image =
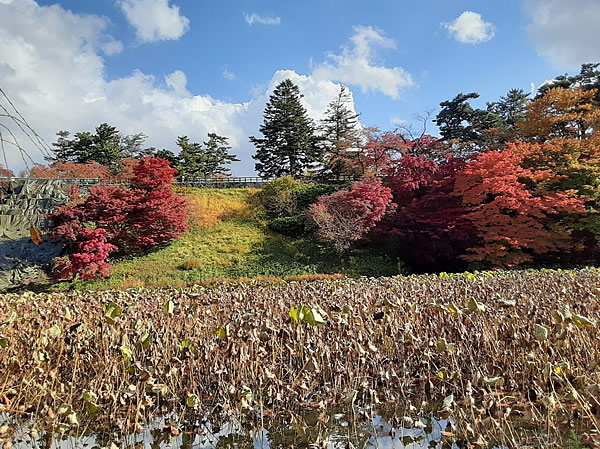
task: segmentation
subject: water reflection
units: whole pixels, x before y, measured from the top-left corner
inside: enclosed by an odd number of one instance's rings
[[[74,436],[48,435],[31,437],[27,426],[18,428],[12,441],[14,449],[99,449],[103,448],[116,449],[223,449],[234,448],[238,449],[303,448],[359,449],[370,448],[390,449],[407,448],[414,449],[437,448],[458,448],[457,445],[443,436],[449,424],[446,420],[420,418],[409,426],[396,418],[386,418],[376,414],[373,419],[352,419],[349,415],[340,413],[319,413],[313,412],[292,420],[288,423],[278,422],[265,423],[263,428],[234,420],[226,422],[219,426],[208,421],[188,424],[180,429],[173,427],[164,419],[156,420],[141,433],[124,436],[113,434],[95,434]],[[5,423],[12,424],[4,417]],[[0,426],[3,420],[0,416]]]

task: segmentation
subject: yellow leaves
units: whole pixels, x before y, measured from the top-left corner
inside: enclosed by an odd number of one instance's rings
[[[590,318],[587,318],[581,315],[573,314],[572,316],[572,320],[576,326],[583,329],[590,328],[594,328],[596,325],[596,321]]]
[[[565,89],[558,87],[548,90],[544,96],[534,100],[528,104],[528,115],[525,121],[518,123],[525,137],[534,138],[539,141],[545,141],[555,137],[568,137],[582,139],[592,137],[600,128],[600,119],[598,115],[598,108],[593,102],[595,90]]]
[[[305,322],[312,326],[321,326],[326,324],[325,316],[327,316],[325,312],[318,306],[309,307],[304,305],[300,305],[291,307],[289,315],[296,324],[303,322]]]
[[[122,310],[120,306],[113,302],[108,302],[102,306],[104,314],[104,321],[109,324],[114,325],[116,321],[121,314]]]
[[[501,387],[504,385],[505,381],[503,377],[499,376],[495,377],[488,378],[490,377],[484,377],[482,382],[486,385],[496,387]]]
[[[451,353],[455,352],[456,350],[456,345],[451,343],[447,343],[445,339],[441,339],[436,342],[435,346],[436,350],[438,353],[442,353],[447,351]]]
[[[469,312],[484,312],[486,309],[485,305],[479,302],[472,298],[468,298],[466,301],[465,305]]]
[[[230,336],[230,326],[229,324],[227,325],[218,327],[216,331],[215,332],[216,336],[221,339],[225,339]]]
[[[39,245],[43,243],[43,237],[40,229],[34,226],[30,226],[30,232],[31,238],[34,244]]]

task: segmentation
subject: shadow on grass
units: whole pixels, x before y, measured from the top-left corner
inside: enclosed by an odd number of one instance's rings
[[[263,267],[274,266],[284,267],[282,276],[304,274],[331,274],[338,273],[351,276],[392,276],[400,273],[401,269],[397,261],[388,255],[380,248],[366,248],[353,250],[341,256],[337,254],[328,246],[311,235],[306,235],[300,238],[293,239],[276,234],[270,234],[266,242],[253,249],[262,262]]]

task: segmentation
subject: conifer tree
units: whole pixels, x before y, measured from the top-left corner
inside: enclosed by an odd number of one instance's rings
[[[239,161],[235,155],[228,153],[231,148],[228,144],[228,137],[219,136],[215,133],[208,133],[209,140],[202,144],[196,143],[190,143],[187,136],[178,137],[177,145],[182,149],[178,156],[178,169],[181,176],[190,177],[198,177],[207,178],[222,175],[227,175],[230,170],[225,166],[233,162]]]
[[[267,104],[264,113],[264,121],[259,130],[264,138],[250,137],[250,141],[254,144],[257,150],[253,158],[257,161],[255,165],[257,172],[264,177],[278,177],[288,175],[295,177],[302,175],[311,165],[319,160],[321,151],[314,133],[314,126],[301,102],[301,95],[298,87],[291,80],[286,79],[276,87]]]
[[[333,175],[337,178],[349,171],[353,154],[351,150],[359,145],[360,136],[359,121],[358,119],[359,115],[352,111],[349,106],[352,101],[351,93],[342,85],[338,94],[329,104],[324,117],[321,121],[320,132],[323,140],[324,160],[324,172]]]

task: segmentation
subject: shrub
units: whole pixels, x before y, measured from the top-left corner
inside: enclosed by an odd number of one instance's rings
[[[398,251],[401,258],[407,261],[413,270],[420,272],[461,269],[461,265],[468,265],[460,257],[465,254],[467,248],[476,244],[476,231],[473,225],[466,217],[468,211],[462,206],[460,196],[453,193],[456,176],[464,166],[464,160],[451,158],[435,161],[409,155],[405,155],[395,162],[388,171],[387,185],[391,188],[397,208],[377,225],[376,231],[382,233]]]
[[[510,268],[533,261],[542,255],[557,254],[561,251],[572,250],[574,246],[570,235],[571,231],[569,224],[586,211],[584,200],[573,191],[554,191],[549,189],[553,183],[546,182],[556,178],[550,169],[544,172],[523,167],[524,156],[518,152],[519,145],[510,144],[506,150],[481,154],[467,165],[457,176],[454,190],[468,210],[467,218],[471,220],[481,239],[481,245],[469,249],[470,254],[463,256],[466,260],[492,266]]]
[[[318,202],[310,206],[310,216],[318,228],[317,235],[331,244],[337,253],[342,253],[351,247],[354,242],[363,238],[376,224],[383,217],[385,213],[393,208],[391,189],[382,185],[381,180],[374,178],[368,178],[362,181],[355,183],[350,191],[345,190],[336,192],[330,195],[320,196]]]
[[[301,211],[308,210],[311,205],[317,202],[318,197],[331,194],[340,189],[340,187],[335,185],[319,184],[310,184],[306,185],[301,185],[293,191],[296,202],[296,210]]]
[[[55,265],[55,278],[60,279],[70,279],[79,276],[83,279],[92,279],[99,275],[104,276],[108,276],[108,271],[109,265],[106,260],[112,250],[113,252],[117,247],[107,242],[106,235],[106,230],[102,229],[89,230],[85,228],[81,228],[75,244],[75,252],[65,257],[57,259]]]
[[[295,216],[275,218],[268,223],[268,227],[271,231],[275,232],[291,237],[298,237],[304,234],[305,230],[305,217],[301,215],[295,215]]]
[[[82,235],[87,235],[87,228],[91,226],[96,230],[101,230],[102,238],[122,255],[132,254],[177,238],[188,228],[184,198],[175,195],[171,187],[176,170],[169,167],[169,162],[156,158],[144,158],[134,169],[135,176],[132,181],[132,188],[125,188],[118,186],[93,186],[85,200],[79,204],[59,207],[54,213],[49,214],[51,237],[67,243],[67,252],[72,251],[72,257],[80,251],[79,244],[72,245],[80,240]],[[103,272],[102,265],[92,258],[78,258],[75,264],[72,259],[68,267],[61,261],[61,266],[75,274],[89,275]]]
[[[257,196],[258,201],[264,208],[268,216],[275,217],[288,216],[293,215],[296,211],[296,201],[294,195],[294,191],[299,188],[301,184],[289,176],[276,179],[265,186]]]

